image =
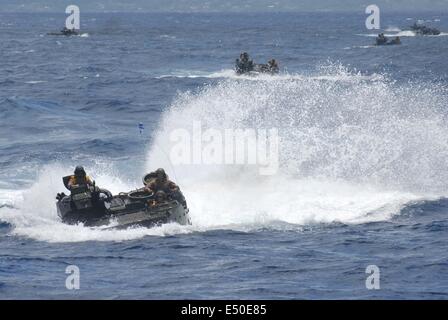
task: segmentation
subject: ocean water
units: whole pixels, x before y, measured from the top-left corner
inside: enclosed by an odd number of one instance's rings
[[[363,12],[356,13],[182,14],[81,13],[82,35],[74,37],[48,36],[63,26],[65,14],[0,13],[0,299],[85,299],[448,299],[448,121],[448,63],[448,13],[384,13],[381,22],[386,35],[402,35],[402,46],[373,47],[374,33],[365,29]],[[61,177],[71,173],[77,164],[83,164],[99,185],[116,193],[140,187],[142,174],[162,166],[181,187],[190,207],[192,226],[170,224],[148,229],[109,230],[63,225],[56,214],[55,194],[64,190]],[[170,133],[177,128],[190,128],[196,120],[205,129],[277,128],[279,137],[279,170],[275,175],[261,176],[255,165],[175,165],[169,161]],[[276,57],[282,71],[278,76],[236,77],[232,70],[233,60],[245,49],[258,63]],[[443,31],[440,36],[420,37],[408,30],[414,19],[421,19]],[[366,289],[366,267],[374,264],[380,269],[380,290]],[[69,264],[80,268],[80,290],[68,290],[65,285]],[[137,127],[141,121],[145,127],[141,135]]]

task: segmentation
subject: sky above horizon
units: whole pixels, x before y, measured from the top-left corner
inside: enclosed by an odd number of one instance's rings
[[[448,11],[448,0],[334,0],[129,0],[127,1],[111,0],[29,0],[0,0],[0,12],[64,12],[66,7],[71,4],[78,5],[83,12],[109,12],[113,11],[124,12],[158,12],[162,11],[173,12],[241,12],[264,11],[356,11],[363,10],[370,4],[377,4],[382,10],[397,11]]]

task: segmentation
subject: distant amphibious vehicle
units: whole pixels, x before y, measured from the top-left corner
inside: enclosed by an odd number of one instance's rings
[[[421,35],[438,35],[441,33],[438,29],[425,26],[425,25],[414,23],[415,24],[411,26],[411,30],[415,32],[416,34]]]
[[[278,63],[275,59],[271,59],[265,64],[258,64],[253,62],[250,58],[248,52],[241,53],[239,58],[235,60],[235,71],[237,75],[250,75],[265,74],[269,74],[273,75],[279,73],[279,67]]]
[[[383,33],[381,33],[377,36],[376,40],[376,44],[377,46],[388,45],[400,45],[401,43],[400,37],[397,36],[392,39],[385,37]]]
[[[79,32],[74,29],[69,29],[65,27],[59,32],[55,32],[47,33],[47,35],[54,35],[59,36],[63,35],[64,36],[70,36],[79,35]]]

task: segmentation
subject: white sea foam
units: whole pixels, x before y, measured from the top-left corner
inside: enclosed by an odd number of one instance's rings
[[[366,76],[358,72],[352,72],[341,66],[329,64],[313,75],[284,75],[274,76],[225,78],[205,87],[198,93],[184,93],[179,96],[165,113],[148,152],[147,164],[142,173],[163,166],[172,178],[180,184],[188,200],[193,226],[170,224],[150,229],[106,230],[102,228],[87,228],[82,225],[70,226],[62,224],[56,214],[54,195],[62,190],[61,177],[72,170],[72,164],[47,164],[29,190],[0,190],[0,203],[13,207],[0,207],[0,220],[12,225],[11,234],[49,242],[102,241],[121,241],[149,236],[160,236],[223,229],[251,231],[263,228],[298,230],[308,224],[337,222],[358,223],[387,220],[399,213],[401,207],[411,201],[444,195],[448,187],[448,170],[443,170],[448,156],[448,128],[443,113],[448,100],[445,90],[416,83],[398,85],[383,75]],[[205,128],[278,128],[280,137],[280,171],[274,176],[260,176],[254,165],[192,165],[174,166],[169,162],[170,132],[177,128],[191,129],[192,121],[200,121]],[[140,181],[122,181],[116,171],[120,169],[100,165],[88,170],[100,185],[116,193],[140,187]]]
[[[391,27],[386,28],[385,31],[388,32],[400,32],[401,30],[400,28],[391,26]]]
[[[416,36],[416,33],[410,30],[405,30],[397,32],[394,32],[394,30],[386,30],[386,33],[383,34],[387,37],[397,37],[395,36],[404,37],[412,37]],[[358,36],[372,37],[376,37],[379,35],[376,33],[368,33],[366,34],[358,34]]]
[[[45,83],[49,81],[37,80],[33,80],[31,81],[27,81],[24,83],[31,84],[36,84]]]
[[[397,32],[392,32],[388,30],[385,31],[390,33],[385,33],[383,34],[387,37],[397,37],[395,36],[404,37],[413,37],[418,36],[418,34],[411,30],[405,30]],[[356,34],[359,36],[372,37],[376,37],[379,35],[377,34],[370,33],[368,34]],[[428,35],[424,37],[430,36],[428,37],[434,37],[447,36],[448,34],[447,32],[442,32],[438,35]]]
[[[280,221],[301,225],[311,223],[338,221],[348,223],[387,219],[399,211],[400,206],[410,201],[443,193],[447,186],[446,174],[439,174],[448,152],[446,137],[448,130],[441,112],[446,101],[446,94],[419,84],[400,86],[380,75],[368,76],[351,72],[340,66],[331,65],[322,69],[320,74],[312,76],[283,76],[229,79],[205,88],[198,94],[181,95],[165,115],[155,142],[149,152],[148,171],[163,165],[181,183],[190,202],[192,219],[197,226],[206,227],[245,225],[249,226]],[[167,157],[170,143],[169,136],[171,130],[182,128],[191,130],[192,121],[200,121],[205,128],[279,128],[281,139],[281,173],[272,177],[260,177],[254,167],[211,166],[203,165],[171,166]]]

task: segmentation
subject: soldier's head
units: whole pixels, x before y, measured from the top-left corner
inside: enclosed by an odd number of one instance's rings
[[[86,175],[86,173],[83,167],[81,166],[77,166],[75,169],[74,173],[76,177],[85,177]]]
[[[86,180],[86,173],[83,167],[81,166],[77,166],[75,169],[74,174],[78,182],[81,182]]]
[[[156,178],[157,182],[165,182],[167,179],[167,175],[164,170],[165,169],[160,168],[156,170]]]

